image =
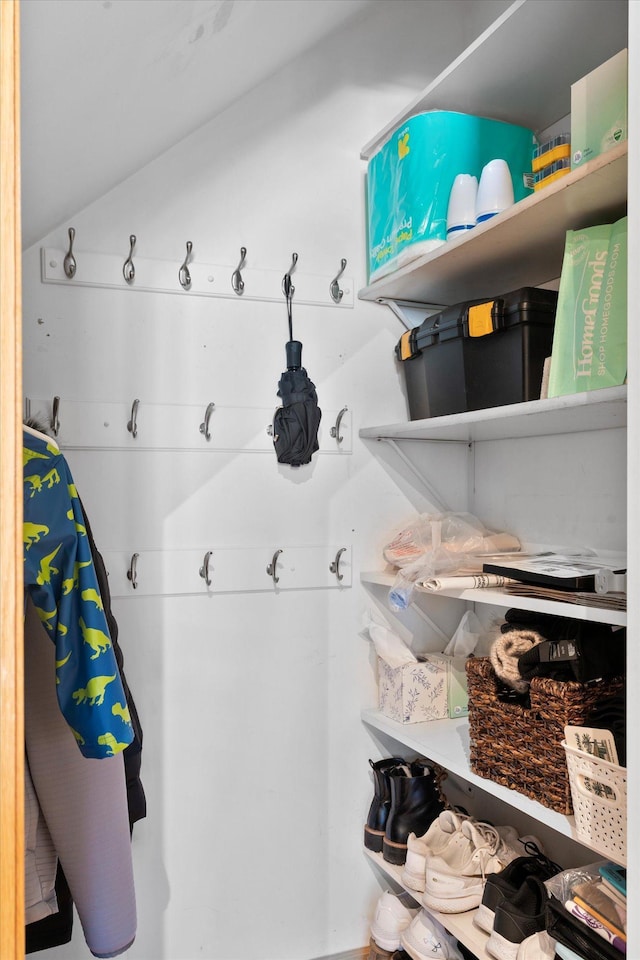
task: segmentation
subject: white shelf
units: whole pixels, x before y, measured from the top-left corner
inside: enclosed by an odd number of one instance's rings
[[[360,152],[363,159],[369,159],[397,128],[410,117],[423,111],[436,109],[460,111],[524,125],[538,132],[570,114],[570,88],[572,84],[627,45],[627,0],[589,0],[587,12],[583,0],[517,0],[402,111],[393,118]]]
[[[481,589],[447,590],[435,592],[416,587],[416,592],[424,596],[458,600],[495,606],[503,608],[517,609],[568,617],[572,619],[604,623],[619,626],[627,626],[627,611],[614,610],[552,600],[514,595],[500,589]],[[395,574],[382,571],[367,571],[361,573],[360,579],[363,584],[379,585],[391,588],[395,580]]]
[[[472,910],[457,914],[442,914],[432,910],[427,911],[475,954],[478,960],[492,960],[486,949],[488,935],[472,922],[476,911]],[[370,860],[398,885],[408,892],[417,902],[421,905],[421,894],[417,891],[413,890],[402,883],[401,876],[403,867],[392,864],[384,860],[382,855],[364,848],[364,852]]]
[[[531,401],[435,418],[364,428],[359,431],[359,437],[366,439],[384,439],[426,441],[452,441],[464,443],[593,431],[626,426],[627,418],[626,404],[627,392],[626,386],[608,388],[556,398]]]
[[[552,810],[518,792],[481,777],[471,771],[469,759],[469,727],[467,718],[438,720],[419,723],[403,724],[386,717],[377,709],[364,709],[360,715],[364,723],[391,737],[399,743],[438,764],[476,787],[540,822],[559,833],[584,845],[584,840],[577,838],[573,818]]]
[[[357,295],[363,300],[397,299],[432,304],[452,304],[479,297],[491,297],[527,286],[541,285],[560,277],[566,231],[605,222],[612,222],[625,214],[627,190],[627,143],[624,142],[537,192],[520,201],[487,222],[361,289]]]

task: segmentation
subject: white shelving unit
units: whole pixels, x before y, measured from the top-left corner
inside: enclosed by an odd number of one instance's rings
[[[431,252],[418,258],[386,277],[380,278],[358,292],[362,300],[396,299],[437,304],[450,304],[477,297],[490,296],[527,286],[542,285],[556,279],[564,248],[565,234],[568,229],[578,229],[596,222],[614,221],[626,213],[627,146],[626,142],[566,175],[544,189],[525,198],[493,218]]]
[[[610,624],[618,626],[625,626],[627,621],[626,611],[580,605],[553,600],[520,596],[509,593],[502,589],[452,589],[435,592],[429,591],[416,586],[416,593],[433,598],[460,600],[472,603],[481,603],[497,607],[526,610],[577,619]],[[377,585],[392,588],[396,575],[381,571],[367,571],[361,573],[361,582],[365,585]]]
[[[369,160],[398,126],[415,113],[432,109],[456,110],[524,124],[541,133],[569,115],[571,84],[627,45],[627,0],[590,0],[587,12],[583,0],[516,0],[492,26],[362,149],[362,157]],[[451,304],[477,297],[492,297],[520,287],[549,284],[560,276],[566,231],[616,219],[626,214],[627,188],[627,144],[622,144],[454,241],[359,290],[359,299],[390,303],[401,317],[401,307],[409,307],[418,323],[420,305]],[[566,397],[528,402],[434,419],[365,427],[359,432],[375,455],[377,441],[390,441],[404,452],[420,444],[429,446],[415,471],[438,473],[438,444],[486,444],[488,453],[469,474],[469,500],[473,503],[472,485],[498,484],[509,493],[508,456],[500,459],[499,473],[492,473],[491,456],[497,443],[505,451],[527,444],[566,436],[586,450],[599,450],[598,430],[621,440],[627,423],[627,388],[619,387]],[[573,818],[559,814],[514,791],[473,774],[470,769],[467,719],[401,725],[372,708],[362,712],[362,723],[410,750],[433,760],[471,785],[477,792],[506,804],[530,820],[535,834],[535,823],[544,824],[563,837],[578,843]],[[458,601],[538,611],[624,626],[627,622],[627,612],[519,597],[499,590],[451,590],[419,595],[418,604]],[[482,960],[486,959],[486,936],[474,925],[473,912],[436,917]],[[364,587],[391,586],[395,576],[386,570],[361,573]],[[401,870],[367,851],[371,860],[401,887]],[[579,537],[581,513],[577,514],[571,533]],[[623,478],[626,465],[614,461]],[[562,490],[562,470],[555,481]]]
[[[489,781],[471,772],[469,765],[469,746],[468,723],[467,718],[438,720],[421,723],[402,724],[387,717],[374,708],[362,711],[362,720],[370,726],[386,734],[418,754],[426,757],[483,791],[490,791],[492,795],[536,820],[541,821],[564,836],[575,839],[574,818],[558,813],[515,791]]]
[[[476,912],[472,910],[458,914],[442,914],[435,911],[428,912],[471,950],[479,960],[493,960],[485,948],[489,936],[473,923],[473,918]],[[421,894],[404,885],[401,880],[402,868],[385,861],[380,854],[365,849],[366,856],[390,877],[397,884],[413,896],[417,903],[420,903]]]

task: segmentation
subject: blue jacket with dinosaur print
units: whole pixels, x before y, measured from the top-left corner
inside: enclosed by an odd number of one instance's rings
[[[90,758],[109,757],[124,749],[133,739],[133,731],[126,707],[126,700],[110,636],[86,531],[82,509],[68,464],[56,445],[45,437],[35,436],[25,430],[23,436],[24,522],[24,583],[40,619],[56,646],[56,690],[61,710],[75,737],[83,755]]]

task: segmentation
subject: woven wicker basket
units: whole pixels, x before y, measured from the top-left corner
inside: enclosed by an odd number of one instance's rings
[[[565,751],[562,744],[565,724],[583,725],[589,714],[602,697],[621,694],[624,690],[624,679],[617,679],[585,684],[572,681],[560,682],[545,678],[533,678],[530,687],[531,709],[498,699],[498,692],[502,687],[488,658],[470,658],[466,661],[469,701],[470,762],[472,771],[480,776],[513,789],[558,812],[570,814],[573,808]]]

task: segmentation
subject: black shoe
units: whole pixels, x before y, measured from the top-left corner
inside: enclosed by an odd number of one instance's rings
[[[533,938],[546,931],[545,909],[548,898],[548,893],[543,881],[538,876],[528,876],[510,900],[505,899],[496,908],[493,929],[486,945],[487,952],[500,960],[517,960],[521,945],[532,937],[532,948],[535,942]],[[540,960],[544,960],[547,954],[541,943],[536,955]]]
[[[410,768],[403,759],[398,757],[390,757],[375,762],[368,760],[373,771],[374,783],[374,796],[371,803],[364,829],[364,844],[366,848],[376,852],[382,852],[384,835],[391,804],[391,793],[389,779],[389,773],[391,769],[404,766],[407,776]]]
[[[391,807],[386,825],[382,850],[384,860],[397,865],[405,864],[407,853],[407,842],[410,832],[421,837],[443,809],[445,805],[435,773],[428,761],[420,759],[410,763],[410,776],[406,775],[405,769],[396,768],[389,771],[389,776],[391,791]]]
[[[487,933],[491,933],[494,927],[494,920],[497,907],[504,902],[512,899],[528,876],[535,876],[544,881],[561,872],[562,868],[541,854],[537,853],[529,856],[518,857],[506,866],[501,872],[487,875],[481,903],[474,917],[474,923]],[[535,845],[531,844],[532,848],[536,849]]]

